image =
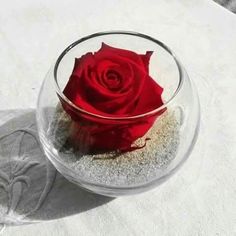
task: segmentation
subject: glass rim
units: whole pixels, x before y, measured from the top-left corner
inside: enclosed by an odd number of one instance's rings
[[[131,31],[124,31],[120,30],[122,31],[106,31],[94,33],[87,36],[83,37],[69,45],[66,49],[64,49],[57,59],[55,65],[53,69],[54,81],[55,88],[58,95],[62,99],[71,106],[77,111],[85,114],[91,116],[103,119],[116,120],[125,120],[141,118],[148,116],[153,115],[165,109],[169,104],[173,102],[174,99],[179,92],[182,86],[184,77],[183,74],[183,68],[179,60],[176,56],[174,52],[166,45],[162,42],[148,35],[137,32]],[[127,35],[134,36],[146,39],[155,43],[162,47],[165,51],[167,51],[174,60],[177,66],[178,70],[179,77],[179,82],[177,87],[170,99],[163,103],[163,105],[155,109],[148,112],[137,115],[131,116],[105,116],[90,112],[83,109],[74,104],[72,101],[65,96],[60,87],[57,80],[57,74],[58,68],[63,57],[73,48],[79,44],[92,38],[99,37],[105,35]]]

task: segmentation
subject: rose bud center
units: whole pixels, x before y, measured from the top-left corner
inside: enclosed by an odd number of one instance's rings
[[[116,90],[120,88],[121,82],[121,77],[119,73],[113,70],[108,70],[106,74],[105,75],[105,80],[104,82],[107,88],[111,90]]]

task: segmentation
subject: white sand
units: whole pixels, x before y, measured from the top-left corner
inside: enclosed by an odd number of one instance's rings
[[[57,112],[51,129],[55,146],[61,150],[59,158],[65,165],[72,169],[83,179],[102,184],[107,184],[116,186],[123,185],[131,185],[145,183],[157,177],[170,163],[175,157],[179,143],[179,128],[180,126],[173,111],[166,111],[155,123],[146,135],[136,142],[142,144],[147,137],[150,138],[147,142],[145,147],[130,152],[122,153],[112,152],[93,155],[77,153],[64,144],[68,136],[68,131],[71,125],[71,121],[67,114],[60,108],[57,111]]]

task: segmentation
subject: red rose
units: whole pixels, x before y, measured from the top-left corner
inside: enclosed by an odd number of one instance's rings
[[[99,116],[114,117],[126,117],[140,115],[153,110],[163,105],[161,95],[163,90],[149,75],[148,66],[149,68],[149,62],[152,52],[148,52],[144,55],[127,50],[115,48],[107,45],[103,43],[101,49],[94,53],[90,52],[75,60],[74,68],[71,76],[64,90],[65,96],[78,107],[90,113],[98,115],[94,116],[80,112],[62,101],[63,106],[66,111],[74,121],[73,142],[78,144],[79,146],[86,145],[89,150],[121,150],[125,151],[133,149],[132,145],[135,140],[141,137],[150,129],[158,115],[146,116],[140,118],[123,120],[105,119],[99,118]]]

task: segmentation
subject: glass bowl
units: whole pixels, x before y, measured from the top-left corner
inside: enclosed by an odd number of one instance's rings
[[[39,94],[37,108],[37,123],[40,140],[46,155],[58,171],[70,181],[90,191],[100,194],[113,197],[134,194],[146,191],[153,188],[168,179],[184,162],[190,154],[196,140],[199,128],[200,112],[197,92],[181,63],[170,49],[163,43],[149,36],[135,32],[117,31],[112,31],[93,34],[80,39],[69,46],[63,51],[47,74]],[[75,59],[80,57],[88,52],[96,52],[103,42],[114,47],[130,50],[143,55],[147,51],[153,51],[149,66],[149,75],[164,89],[162,95],[163,105],[145,113],[132,116],[104,116],[91,113],[77,106],[65,96],[63,92],[73,69]],[[81,124],[77,124],[65,110],[65,106],[69,107],[74,114],[90,120],[96,119],[96,126],[104,128],[108,121],[114,127],[130,129],[132,125],[139,124],[153,117],[157,117],[154,123],[144,136],[135,141],[135,148],[125,151],[115,150],[95,151],[90,146],[90,135],[81,129]],[[124,138],[122,134],[114,139],[119,143]],[[112,140],[101,140],[106,143]]]

